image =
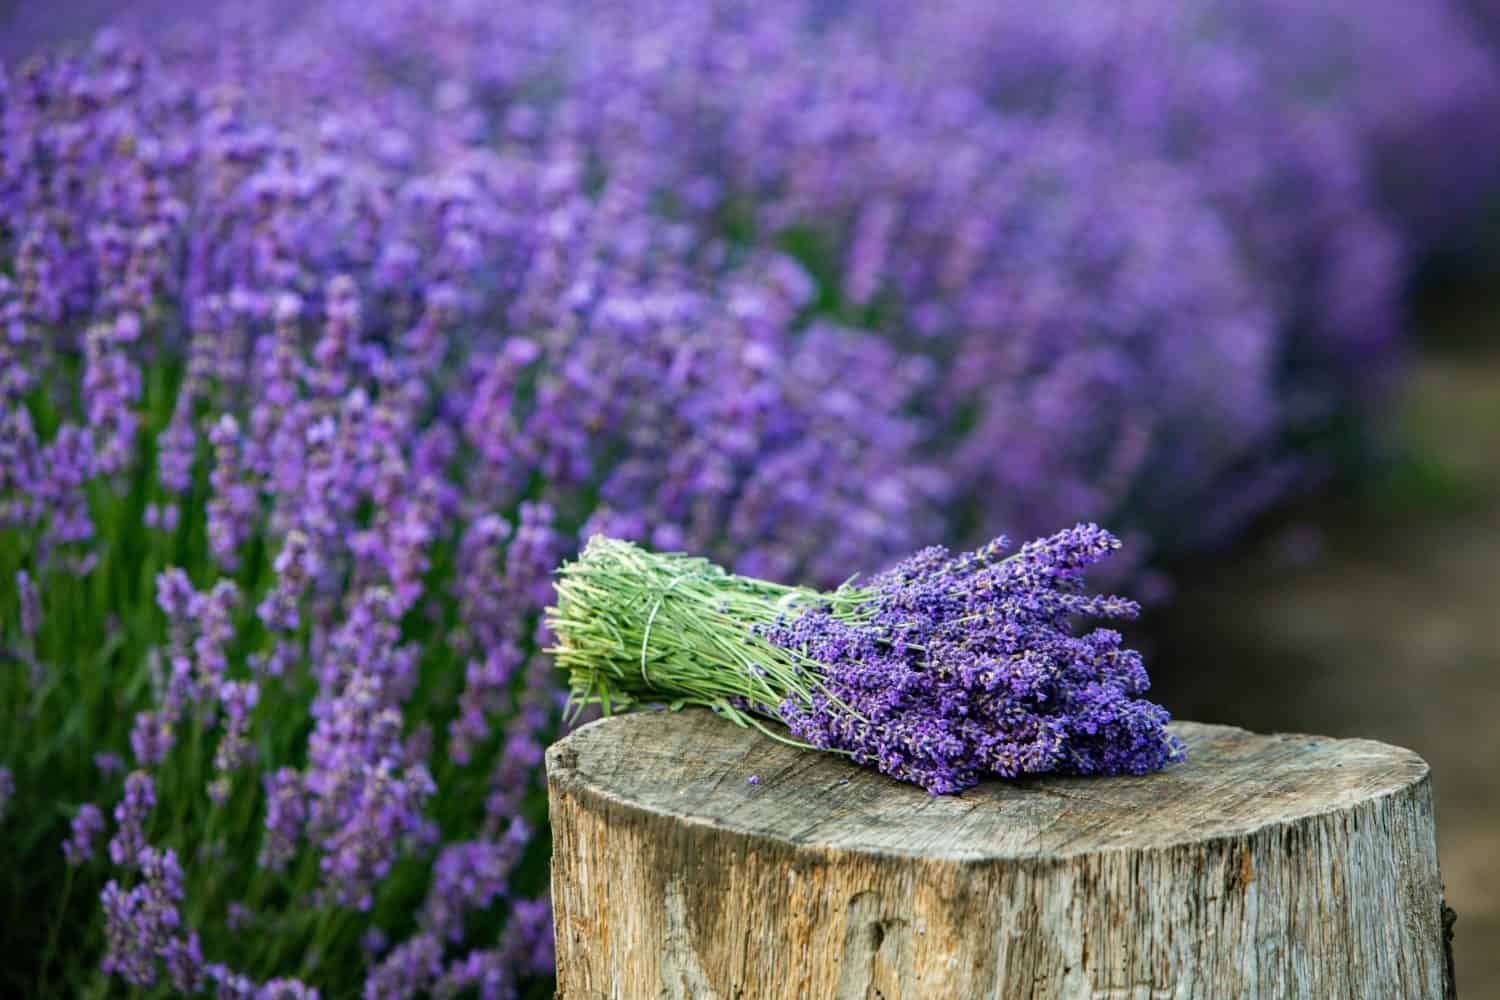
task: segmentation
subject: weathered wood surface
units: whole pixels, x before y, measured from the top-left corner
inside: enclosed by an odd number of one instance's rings
[[[1182,722],[1172,728],[1189,745],[1189,761],[1144,778],[990,781],[957,797],[936,798],[830,755],[800,751],[695,710],[620,716],[582,727],[546,755],[554,845],[552,877],[560,1000],[711,998],[718,1000],[1082,997],[1443,997],[1448,985],[1428,766],[1410,751],[1371,741],[1254,733]]]

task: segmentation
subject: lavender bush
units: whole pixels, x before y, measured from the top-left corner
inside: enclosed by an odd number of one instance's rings
[[[548,144],[562,127],[606,170],[626,170],[664,211],[692,221],[705,241],[781,246],[801,259],[818,282],[814,308],[843,322],[872,327],[939,364],[939,390],[922,400],[978,536],[1004,526],[1036,535],[1078,518],[1107,517],[1139,542],[1132,551],[1191,550],[1226,539],[1278,498],[1329,475],[1330,451],[1316,446],[1380,391],[1390,374],[1405,253],[1376,206],[1355,139],[1343,122],[1295,106],[1242,45],[1202,41],[1174,5],[1073,5],[1055,14],[1024,5],[938,5],[918,13],[866,3],[839,9],[801,3],[564,2],[501,20],[480,4],[384,0],[374,18],[367,4],[329,3],[278,56],[283,73],[334,106],[379,108],[378,121],[408,137],[463,132],[465,141],[495,146]],[[322,58],[321,37],[341,38],[336,56]]]
[[[923,432],[903,411],[929,372],[867,336],[822,322],[792,334],[809,283],[796,264],[767,251],[702,262],[674,224],[643,210],[626,178],[595,189],[576,152],[458,157],[436,172],[395,170],[325,132],[315,145],[258,120],[237,93],[205,88],[108,35],[86,55],[35,61],[7,80],[3,113],[3,345],[0,588],[9,669],[0,676],[5,792],[3,914],[12,990],[102,990],[85,955],[102,955],[102,973],[138,987],[279,997],[309,988],[382,997],[477,988],[494,997],[549,969],[550,926],[532,833],[543,819],[535,785],[540,749],[557,716],[539,619],[557,559],[596,526],[722,554],[755,571],[816,579],[898,551],[934,525],[943,482],[911,452]]]
[[[488,3],[329,0],[306,15],[239,26],[234,58],[211,60],[289,118],[307,106],[337,109],[338,128],[401,160],[430,163],[459,149],[551,148],[564,136],[603,174],[627,173],[645,201],[681,220],[713,251],[745,241],[791,250],[818,281],[811,307],[842,322],[871,327],[939,363],[938,390],[923,398],[978,536],[1004,526],[1039,534],[1075,518],[1107,517],[1138,541],[1131,551],[1190,551],[1228,539],[1265,507],[1335,471],[1337,451],[1392,377],[1409,247],[1380,205],[1403,202],[1385,164],[1421,157],[1434,175],[1455,159],[1414,124],[1453,131],[1485,114],[1490,67],[1444,0],[1423,0],[1426,45],[1403,48],[1412,73],[1373,73],[1395,31],[1338,32],[1346,12],[1289,11],[1271,32],[1253,5],[1101,4],[842,4],[562,0],[496,16]],[[1473,204],[1475,185],[1422,183],[1423,203],[1452,216]],[[1292,40],[1301,26],[1342,39],[1320,84],[1316,60]],[[1398,115],[1413,127],[1383,130],[1367,123],[1375,113]],[[1485,175],[1479,135],[1464,168]]]
[[[1300,105],[1314,108],[1345,123],[1359,144],[1374,182],[1412,240],[1425,249],[1440,240],[1471,234],[1478,216],[1500,192],[1500,142],[1492,125],[1500,111],[1500,59],[1481,31],[1486,0],[1429,0],[1399,5],[1380,17],[1371,17],[1368,6],[1342,1],[1314,5],[1240,0],[1229,5],[1228,24],[1246,46],[1255,50],[1274,87]]]

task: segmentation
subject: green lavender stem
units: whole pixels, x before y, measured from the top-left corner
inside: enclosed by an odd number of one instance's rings
[[[42,960],[39,968],[37,988],[39,995],[45,992],[48,974],[56,954],[59,934],[71,898],[75,869],[70,863],[66,870],[63,887],[55,914],[52,919]]]
[[[556,606],[548,610],[548,623],[557,640],[551,651],[559,668],[568,672],[571,710],[575,715],[585,705],[598,704],[605,714],[643,704],[699,705],[715,709],[740,724],[765,728],[745,705],[776,706],[791,696],[808,701],[815,692],[827,693],[815,661],[802,652],[778,647],[755,633],[754,628],[814,607],[829,607],[836,616],[852,622],[864,616],[868,592],[849,583],[830,593],[730,574],[707,560],[675,553],[653,554],[627,542],[595,535],[578,558],[559,570]]]

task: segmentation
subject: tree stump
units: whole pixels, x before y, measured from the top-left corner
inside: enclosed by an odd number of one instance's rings
[[[1189,745],[1188,760],[1150,777],[992,780],[955,797],[936,797],[830,755],[791,748],[698,710],[621,715],[583,727],[548,750],[547,763],[553,837],[552,885],[560,1000],[699,998],[719,1000],[1080,997],[1443,997],[1450,988],[1428,766],[1415,753],[1376,742],[1295,735],[1258,735],[1227,727],[1178,722],[1172,730]]]

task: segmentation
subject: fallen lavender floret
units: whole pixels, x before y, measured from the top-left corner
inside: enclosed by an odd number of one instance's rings
[[[1005,538],[956,557],[940,546],[924,549],[864,584],[849,583],[828,593],[730,574],[708,561],[679,554],[653,554],[624,541],[594,536],[580,557],[559,570],[557,606],[549,610],[557,666],[569,673],[572,707],[597,704],[606,712],[650,704],[703,705],[783,740],[761,720],[779,720],[804,745],[834,751],[936,794],[956,793],[989,775],[1009,777],[1050,772],[1097,775],[1149,773],[1183,757],[1184,746],[1166,730],[1167,710],[1139,697],[1150,685],[1139,653],[1123,646],[1120,633],[1102,628],[1075,635],[1074,623],[1083,618],[1130,618],[1139,610],[1129,599],[1085,594],[1083,572],[1120,546],[1112,534],[1094,525],[1078,525],[1004,556]]]

